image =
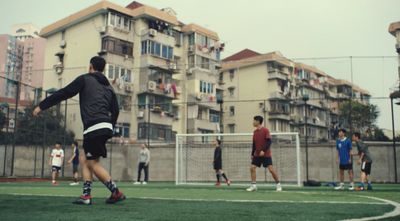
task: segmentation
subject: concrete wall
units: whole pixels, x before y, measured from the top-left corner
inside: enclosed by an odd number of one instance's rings
[[[108,158],[102,159],[102,163],[111,173],[113,178],[119,180],[134,180],[137,175],[137,156],[139,149],[139,145],[110,145],[108,147]],[[187,157],[188,161],[187,167],[183,167],[182,174],[187,177],[189,181],[196,181],[205,180],[214,181],[215,176],[212,170],[212,163],[213,149],[210,144],[192,144],[190,148],[182,152],[183,158]],[[338,167],[335,161],[336,150],[333,144],[321,144],[309,146],[309,178],[322,181],[338,181]],[[240,181],[249,182],[250,143],[237,143],[226,145],[223,149],[223,167],[229,177],[236,182]],[[175,181],[175,145],[164,146],[151,147],[150,181]],[[369,143],[370,149],[373,158],[372,177],[373,182],[394,182],[394,168],[393,149],[391,143]],[[42,165],[42,148],[31,146],[16,146],[15,151],[15,161],[14,174],[18,177],[31,177],[35,175],[40,178]],[[273,154],[273,162],[279,173],[282,181],[291,182],[295,181],[295,156],[294,145],[280,144],[274,144],[272,148]],[[44,176],[50,177],[50,167],[48,163],[50,147],[45,149]],[[258,169],[258,181],[272,181],[271,175],[263,169]],[[0,146],[0,176],[3,176],[5,146]],[[10,175],[11,155],[11,147],[7,146],[6,176]],[[305,151],[302,145],[301,154],[302,164],[301,173],[302,180],[305,180]],[[397,144],[397,163],[398,182],[400,177],[400,145]],[[66,164],[64,177],[72,177],[72,166]],[[359,166],[354,162],[355,179],[359,181]],[[66,161],[71,155],[71,147],[66,147]],[[35,161],[36,163],[36,174],[34,174]],[[35,149],[36,150],[36,162],[35,160]],[[344,179],[348,180],[347,174]]]

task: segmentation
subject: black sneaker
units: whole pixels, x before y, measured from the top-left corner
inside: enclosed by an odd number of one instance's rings
[[[86,196],[83,195],[81,196],[77,199],[74,202],[73,200],[73,204],[84,205],[91,205],[92,203],[92,199],[90,195]]]
[[[126,199],[125,195],[122,192],[118,191],[116,192],[109,197],[106,201],[107,204],[114,204],[120,201],[122,201]]]

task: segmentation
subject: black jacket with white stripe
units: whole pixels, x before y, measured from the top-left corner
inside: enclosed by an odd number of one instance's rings
[[[113,129],[115,125],[119,114],[119,107],[116,95],[112,87],[106,77],[101,72],[96,72],[94,73],[90,73],[84,74],[76,78],[75,80],[65,87],[55,92],[55,93],[48,97],[39,104],[40,110],[45,110],[61,102],[62,101],[72,97],[79,93],[79,97],[81,117],[84,128],[84,131],[90,131],[91,134],[102,135],[108,135],[112,136],[112,128],[101,126],[105,123],[111,124]]]

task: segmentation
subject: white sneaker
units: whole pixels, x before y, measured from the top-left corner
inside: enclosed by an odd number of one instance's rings
[[[282,191],[282,187],[281,184],[277,184],[276,186],[276,190],[277,192],[281,192]]]
[[[135,184],[133,185],[140,185],[142,183],[138,181],[137,181],[133,183]]]
[[[344,190],[344,185],[340,185],[336,187],[335,186],[334,190]]]
[[[247,187],[246,191],[251,192],[257,191],[257,186],[253,184],[248,188]]]
[[[350,185],[352,186],[349,186],[348,190],[352,191],[355,190],[354,185]]]
[[[145,181],[141,184],[146,185],[147,185],[147,181],[146,183]]]
[[[68,185],[73,186],[79,185],[79,182],[73,182]]]

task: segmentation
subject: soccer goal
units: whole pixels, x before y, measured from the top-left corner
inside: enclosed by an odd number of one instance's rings
[[[251,164],[252,133],[238,133],[234,134],[176,134],[176,185],[180,185],[193,184],[197,185],[206,184],[211,184],[215,182],[215,173],[213,170],[213,160],[214,148],[212,141],[217,138],[222,141],[222,166],[223,170],[234,184],[243,184],[248,185],[250,181],[250,173],[249,169]],[[288,185],[301,186],[301,168],[300,145],[299,137],[298,133],[271,133],[272,137],[272,146],[271,144],[273,166],[278,173],[282,185]],[[257,184],[273,184],[274,180],[268,170],[262,167],[257,170]]]

